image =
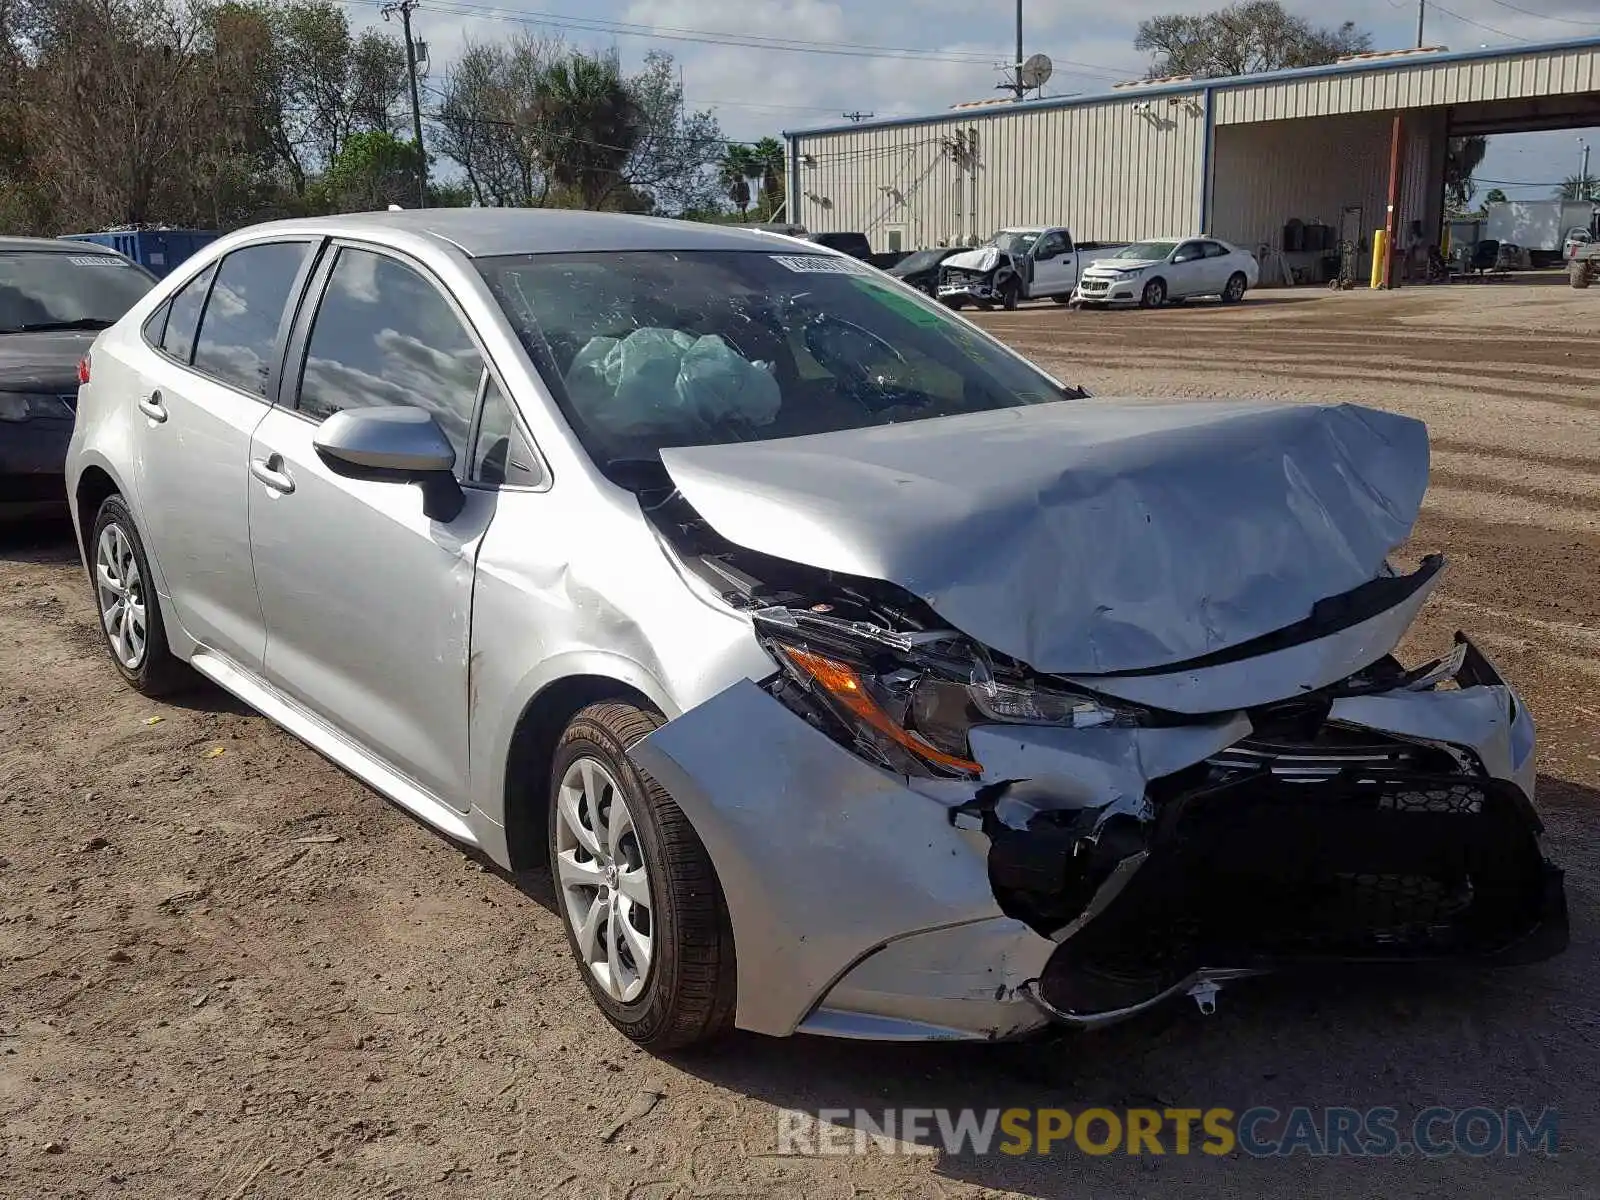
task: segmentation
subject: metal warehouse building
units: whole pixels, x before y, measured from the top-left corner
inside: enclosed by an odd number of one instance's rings
[[[789,133],[791,220],[815,231],[865,231],[878,251],[977,242],[1004,225],[1067,225],[1079,240],[1113,241],[1204,232],[1236,243],[1314,278],[1342,240],[1358,245],[1365,275],[1373,230],[1386,226],[1403,238],[1415,222],[1436,242],[1441,227],[1447,141],[1454,136],[1600,126],[1600,38],[1459,53],[1432,49],[1358,55],[1324,66],[1226,78],[1176,78],[1118,85],[1105,94],[1021,102],[983,102],[927,117],[890,119]]]

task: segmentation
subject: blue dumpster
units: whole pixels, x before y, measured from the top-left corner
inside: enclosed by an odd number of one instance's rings
[[[159,277],[165,275],[198,250],[221,236],[217,231],[168,229],[142,229],[60,235],[68,240],[90,242],[110,248],[137,262]]]

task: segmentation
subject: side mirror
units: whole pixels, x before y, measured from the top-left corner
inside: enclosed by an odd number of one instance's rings
[[[424,513],[431,519],[447,523],[460,514],[466,499],[452,473],[455,463],[455,449],[429,412],[409,405],[347,409],[331,415],[317,430],[312,441],[321,458],[334,472],[350,478],[421,485],[424,498]]]

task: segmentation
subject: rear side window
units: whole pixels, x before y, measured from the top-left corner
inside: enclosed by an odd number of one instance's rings
[[[1218,258],[1227,256],[1230,252],[1228,248],[1220,243],[1212,242],[1208,242],[1204,244],[1204,253],[1206,258]]]
[[[298,410],[318,421],[346,408],[393,405],[421,407],[431,412],[456,449],[458,466],[466,470],[466,447],[485,362],[452,305],[432,282],[396,259],[348,246],[339,251],[311,329],[298,400]]]
[[[166,318],[159,344],[163,351],[180,362],[188,364],[192,356],[195,336],[207,292],[216,273],[216,267],[215,263],[177,292],[165,306]]]
[[[193,357],[193,367],[251,394],[265,397],[281,319],[299,270],[311,246],[305,242],[285,242],[248,246],[229,254],[222,260],[200,324]],[[169,330],[176,322],[176,309]]]

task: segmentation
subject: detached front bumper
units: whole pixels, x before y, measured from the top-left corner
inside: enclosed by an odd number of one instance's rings
[[[1530,962],[1560,953],[1568,939],[1563,874],[1543,857],[1533,804],[1533,723],[1515,693],[1471,647],[1453,690],[1388,693],[1333,701],[1322,718],[1335,737],[1302,747],[1263,731],[1244,712],[1161,728],[978,727],[972,750],[987,772],[981,783],[919,786],[868,764],[747,680],[657,730],[629,753],[670,791],[707,845],[729,907],[738,961],[737,1025],[756,1032],[909,1040],[991,1040],[1025,1035],[1053,1021],[1088,1027],[1130,1016],[1200,984],[1308,963],[1458,959],[1491,963]]]

